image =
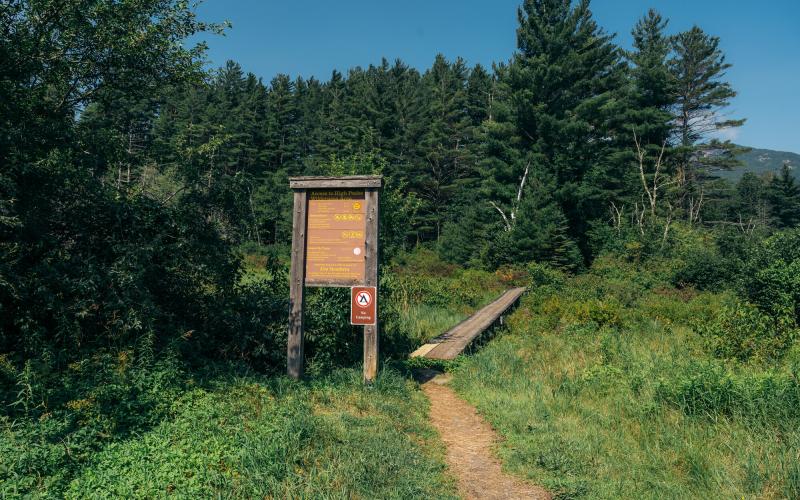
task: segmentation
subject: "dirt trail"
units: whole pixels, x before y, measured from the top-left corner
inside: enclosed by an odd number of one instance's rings
[[[438,431],[447,447],[446,458],[449,467],[457,477],[460,494],[468,499],[551,499],[551,495],[544,489],[524,482],[502,472],[500,463],[493,455],[492,448],[499,439],[491,426],[478,414],[474,408],[456,395],[453,390],[445,385],[450,378],[444,375],[429,372],[419,374],[418,379],[423,383],[422,387],[431,402],[431,422]]]

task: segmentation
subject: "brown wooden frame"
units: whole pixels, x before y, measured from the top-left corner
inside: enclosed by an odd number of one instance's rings
[[[313,176],[289,178],[289,184],[294,193],[293,224],[290,281],[290,300],[289,329],[287,345],[287,375],[297,379],[303,377],[304,363],[304,296],[305,282],[308,194],[311,189],[364,189],[366,209],[365,258],[365,277],[363,285],[378,287],[378,268],[379,192],[382,186],[382,175],[364,175],[362,176],[328,177]],[[363,373],[365,382],[372,382],[377,375],[378,365],[379,333],[378,322],[364,327]],[[342,286],[334,284],[326,286]]]

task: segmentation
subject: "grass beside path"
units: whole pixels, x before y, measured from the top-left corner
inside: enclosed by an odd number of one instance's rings
[[[239,378],[217,383],[212,389],[192,389],[175,402],[175,416],[143,434],[110,444],[95,455],[69,485],[65,497],[78,498],[101,496],[127,498],[157,498],[171,496],[191,498],[453,498],[454,483],[445,473],[443,451],[427,421],[427,400],[415,385],[391,370],[383,371],[373,387],[364,387],[358,370],[345,369],[318,381],[298,384],[282,378]]]
[[[718,310],[727,297],[641,285],[628,276],[608,277],[592,273],[534,289],[508,321],[509,330],[455,368],[451,385],[484,416],[505,439],[498,451],[507,471],[541,485],[562,498],[800,498],[800,353],[797,346],[781,361],[765,365],[728,362],[711,357],[691,325]]]

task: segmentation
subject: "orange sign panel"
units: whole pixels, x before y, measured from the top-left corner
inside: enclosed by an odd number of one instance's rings
[[[306,284],[311,286],[318,285],[350,286],[364,283],[365,271],[366,212],[365,194],[364,190],[314,190],[309,193],[306,259]]]
[[[377,300],[376,287],[357,286],[351,288],[351,324],[356,325],[376,325]]]

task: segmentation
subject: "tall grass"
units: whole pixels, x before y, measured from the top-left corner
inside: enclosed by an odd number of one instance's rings
[[[311,383],[297,383],[281,378],[250,377],[218,381],[210,388],[189,390],[174,403],[175,417],[140,435],[111,444],[95,455],[62,493],[69,499],[101,496],[125,498],[157,498],[171,496],[187,498],[454,498],[454,483],[445,473],[443,452],[427,422],[427,401],[414,385],[390,370],[382,372],[373,387],[363,387],[360,371],[347,369]],[[6,488],[3,494],[13,496],[15,491]],[[54,490],[39,493],[59,495]]]
[[[724,295],[686,293],[615,277],[588,274],[555,289],[535,290],[509,320],[509,331],[455,368],[454,387],[469,401],[476,405],[505,438],[498,451],[509,471],[543,485],[562,498],[798,498],[798,464],[800,460],[800,380],[796,353],[773,365],[726,362],[711,357],[705,343],[689,325],[699,318],[710,318],[731,298]]]
[[[401,328],[408,334],[414,345],[420,345],[443,333],[456,324],[468,317],[468,313],[454,310],[439,306],[431,306],[423,304],[418,304],[407,307],[400,316]]]
[[[392,289],[391,296],[391,304],[399,313],[399,327],[414,345],[418,346],[443,333],[494,299],[503,291],[511,285],[503,274],[474,270],[464,270],[443,262],[432,252],[420,251],[405,258],[409,261],[402,267],[395,267],[393,276],[388,282]]]

